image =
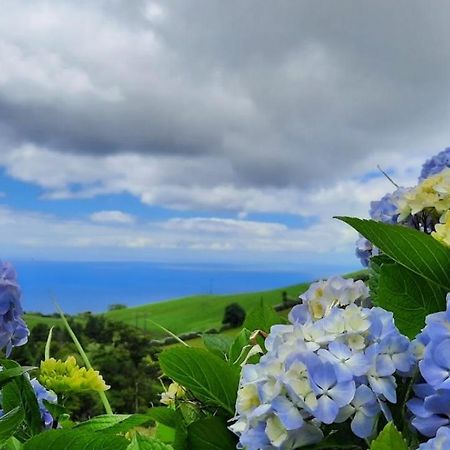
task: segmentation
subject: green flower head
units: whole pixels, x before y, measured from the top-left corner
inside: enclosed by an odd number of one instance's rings
[[[69,356],[66,361],[58,360],[51,358],[41,362],[39,380],[43,385],[57,393],[91,391],[101,392],[109,389],[99,372],[92,369],[88,369],[78,366],[76,360],[73,356]]]

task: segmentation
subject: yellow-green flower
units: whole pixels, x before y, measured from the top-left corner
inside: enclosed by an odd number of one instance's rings
[[[58,360],[51,358],[41,362],[39,380],[43,385],[57,393],[88,391],[92,391],[101,392],[109,389],[99,372],[92,369],[88,369],[78,366],[76,360],[73,356],[69,356],[66,361]]]
[[[169,386],[168,390],[165,392],[161,394],[161,403],[166,405],[169,406],[174,405],[176,401],[176,399],[182,398],[185,396],[186,392],[183,386],[182,386],[175,382],[172,382]]]
[[[444,170],[436,175],[427,178],[414,188],[407,190],[404,195],[399,198],[396,202],[398,209],[400,221],[405,219],[411,214],[413,215],[427,208],[434,208],[438,214],[442,214],[450,209],[450,168]]]
[[[435,232],[432,233],[432,236],[437,240],[445,244],[450,246],[450,211],[447,211],[440,219],[440,223],[435,225]]]

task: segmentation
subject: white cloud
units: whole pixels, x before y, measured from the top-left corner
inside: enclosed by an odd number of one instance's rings
[[[351,245],[355,238],[354,232],[348,227],[335,221],[313,225],[307,229],[291,229],[281,224],[213,218],[171,219],[166,221],[147,224],[131,224],[125,228],[118,224],[95,223],[90,221],[59,219],[53,216],[18,210],[0,206],[0,244],[4,255],[16,257],[25,254],[36,258],[51,259],[60,258],[64,255],[70,259],[80,257],[84,258],[155,259],[168,252],[176,261],[227,259],[246,258],[255,261],[308,261],[327,251],[336,258],[353,253]]]
[[[94,222],[101,223],[112,223],[127,224],[131,224],[135,222],[135,217],[129,214],[116,210],[103,210],[105,211],[100,211],[90,214],[90,220]]]
[[[237,236],[242,234],[251,235],[259,237],[269,237],[287,232],[288,228],[284,225],[279,223],[272,223],[242,220],[214,218],[207,218],[198,217],[194,218],[171,218],[163,227],[168,230],[194,232],[192,233],[203,232],[214,234],[229,234]]]
[[[34,183],[46,189],[46,198],[61,199],[75,197],[91,197],[101,194],[129,193],[141,199],[144,204],[159,205],[180,210],[230,210],[243,215],[253,212],[289,213],[326,218],[339,214],[365,215],[370,201],[378,198],[394,187],[382,176],[372,177],[366,181],[356,178],[347,178],[320,186],[301,188],[293,186],[265,187],[240,186],[226,160],[221,164],[213,158],[193,158],[124,154],[98,156],[65,154],[27,144],[17,148],[4,151],[3,162],[8,174],[22,181]],[[406,160],[400,155],[391,155],[381,162],[385,168],[393,170],[393,176],[399,184],[408,185],[416,182],[423,156],[412,155]],[[361,165],[361,173],[369,171],[376,172],[377,159],[373,157],[366,166]],[[316,174],[326,181],[328,169],[319,167]],[[49,167],[55,168],[49,177]]]

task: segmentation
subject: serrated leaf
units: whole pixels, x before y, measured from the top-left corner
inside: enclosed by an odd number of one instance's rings
[[[132,441],[127,448],[127,450],[173,450],[173,447],[158,440],[152,437],[145,437],[139,434],[135,434]]]
[[[244,323],[244,327],[250,331],[261,330],[267,333],[270,332],[271,325],[279,324],[283,322],[283,318],[278,315],[273,308],[265,304],[261,304],[261,305],[254,309],[248,314]]]
[[[24,413],[21,407],[19,406],[4,414],[0,419],[0,446],[6,443],[7,440],[13,435],[23,422],[24,418]]]
[[[428,314],[443,310],[446,308],[446,289],[421,277],[391,260],[391,263],[387,262],[385,258],[383,263],[379,264],[373,268],[376,272],[376,288],[372,293],[373,300],[374,304],[394,313],[395,321],[397,326],[401,332],[410,338],[414,338],[421,330],[425,323],[425,319]]]
[[[189,450],[236,450],[237,440],[234,434],[228,430],[226,420],[220,417],[215,416],[197,421],[192,424],[188,427],[188,446]]]
[[[188,389],[200,400],[210,405],[221,407],[232,416],[234,413],[234,409],[239,381],[239,371],[234,367],[229,365],[219,357],[204,349],[185,347],[175,347],[165,351],[160,355],[159,360],[162,369],[165,374],[181,385]]]
[[[245,358],[246,354],[250,349],[250,341],[251,331],[244,327],[235,339],[230,349],[229,354],[229,361],[233,364],[239,365]],[[246,353],[244,350],[245,347],[248,347],[248,351]]]
[[[33,387],[27,374],[23,373],[22,375],[14,377],[2,388],[2,405],[5,412],[9,411],[18,406],[22,408],[28,431],[31,435],[39,434],[43,429],[43,424],[39,407]],[[14,361],[3,358],[1,362],[5,370],[20,368],[19,364]]]
[[[113,434],[124,433],[136,427],[141,426],[146,423],[150,422],[151,418],[146,415],[140,414],[135,414],[131,415],[103,415],[95,417],[87,421],[81,423],[73,427],[73,430],[77,431],[82,430],[86,432],[99,432]]]
[[[402,435],[396,428],[394,424],[390,421],[384,428],[370,446],[370,450],[408,450],[408,447]]]
[[[429,235],[404,226],[387,224],[370,220],[347,217],[337,217],[351,226],[369,240],[385,254],[401,265],[427,280],[440,286],[450,293],[450,248],[440,243]]]
[[[16,438],[13,436],[6,441],[2,448],[2,450],[23,450],[23,446],[21,442]]]
[[[206,348],[213,353],[221,357],[228,356],[229,351],[231,346],[233,342],[233,338],[229,336],[217,334],[206,334],[202,336],[203,342]]]
[[[129,445],[129,441],[123,437],[109,434],[90,432],[79,430],[77,431],[72,429],[68,430],[60,429],[62,430],[51,430],[40,434],[27,441],[24,445],[24,450],[50,449],[53,450],[79,450],[83,449],[96,450],[126,450]]]
[[[36,368],[32,367],[23,367],[19,366],[16,362],[17,366],[8,368],[4,368],[4,369],[0,371],[0,388],[4,386],[6,384],[13,379],[22,375],[28,372]],[[0,360],[0,365],[1,367],[5,367],[4,362],[6,361],[4,360]]]
[[[164,425],[172,428],[176,427],[179,420],[179,416],[176,410],[165,407],[154,407],[147,411],[146,415],[153,420]]]

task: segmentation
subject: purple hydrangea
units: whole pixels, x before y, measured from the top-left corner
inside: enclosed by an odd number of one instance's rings
[[[0,262],[0,348],[4,348],[7,356],[11,354],[13,347],[24,345],[28,340],[29,332],[28,328],[22,317],[23,311],[20,300],[21,296],[20,288],[17,282],[16,273],[11,264]]]
[[[450,166],[450,147],[449,147],[429,159],[424,163],[419,180],[423,180],[442,171],[444,169]]]

